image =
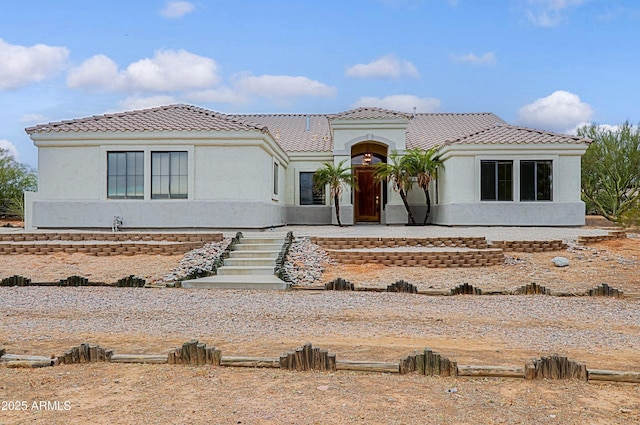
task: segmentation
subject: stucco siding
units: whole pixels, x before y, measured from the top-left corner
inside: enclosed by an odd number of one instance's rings
[[[110,228],[115,215],[123,218],[123,228],[262,228],[286,224],[286,209],[272,202],[232,201],[197,201],[179,200],[165,201],[153,200],[65,201],[34,200],[32,204],[32,225],[39,228]]]
[[[257,146],[195,146],[195,168],[194,172],[195,182],[194,194],[195,200],[253,200],[265,202],[271,201],[272,197],[273,180],[268,177],[272,175],[272,156]]]
[[[554,168],[553,184],[555,188],[556,200],[559,202],[575,202],[581,200],[581,156],[562,156],[558,158],[557,164]]]
[[[435,206],[432,211],[433,218],[432,222],[443,225],[460,226],[480,225],[499,226],[577,226],[584,225],[585,219],[585,207],[582,201],[576,202],[550,202],[546,203],[536,202],[523,203],[505,202],[482,202],[443,204]]]
[[[106,196],[106,187],[102,185],[101,172],[106,169],[106,157],[101,161],[99,153],[100,149],[96,146],[67,148],[61,147],[40,148],[38,154],[38,192],[42,198],[53,199],[99,199]]]

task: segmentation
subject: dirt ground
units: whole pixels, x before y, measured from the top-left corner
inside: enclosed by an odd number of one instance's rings
[[[0,366],[0,424],[74,424],[78,423],[179,424],[497,424],[640,424],[640,384],[604,384],[567,381],[526,381],[518,379],[478,378],[446,378],[391,374],[287,372],[273,369],[220,368],[160,365],[95,364],[91,365],[64,365],[40,369],[9,369]],[[397,267],[339,265],[328,269],[322,279],[326,281],[338,276],[364,286],[385,286],[400,278],[418,283],[424,288],[446,288],[465,282],[488,288],[511,288],[534,281],[555,290],[580,291],[605,283],[629,293],[640,293],[639,261],[640,239],[630,238],[591,245],[587,249],[569,252],[514,255],[510,264],[485,268],[443,270]],[[158,256],[96,257],[60,254],[52,256],[0,256],[0,274],[22,274],[35,280],[64,278],[77,273],[107,283],[132,273],[153,280],[169,271],[180,258]],[[84,337],[94,339],[119,353],[160,345],[157,337],[136,334],[134,322],[130,331],[119,333],[107,332],[97,335],[66,335],[65,338]],[[475,341],[444,338],[441,344],[461,354],[462,359],[485,358],[490,351],[497,362],[496,347],[489,336]],[[282,351],[283,346],[290,350],[293,341],[276,338],[247,345],[243,340],[237,343],[255,350],[255,355]],[[59,354],[62,345],[54,338],[33,342],[32,338],[24,344],[30,354]],[[382,334],[376,342],[385,341],[387,347],[380,347],[380,357],[394,356],[405,348],[403,339],[395,334]],[[358,342],[356,337],[347,339],[337,332],[315,342],[336,351]],[[640,353],[622,349],[619,353],[620,364],[637,364]],[[567,256],[572,266],[561,269],[549,264],[555,255]],[[350,316],[347,320],[365,322],[372,317],[361,311]],[[161,345],[172,347],[184,342],[168,334]],[[529,358],[532,352],[509,352],[511,358]],[[504,317],[484,317],[487,322],[510,322]],[[598,326],[593,324],[570,323],[572,327]],[[347,353],[346,357],[362,358],[362,353]],[[588,354],[572,353],[584,361]],[[363,347],[372,352],[366,341],[361,341]],[[638,300],[617,301],[638,304]]]

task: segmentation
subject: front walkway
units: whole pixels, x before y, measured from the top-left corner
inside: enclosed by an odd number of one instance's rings
[[[566,242],[575,242],[579,236],[600,236],[608,234],[608,229],[573,227],[569,228],[559,227],[467,227],[425,226],[396,226],[374,225],[355,225],[342,227],[332,226],[287,226],[264,230],[264,232],[272,232],[285,234],[289,231],[293,232],[294,236],[353,237],[383,237],[388,238],[409,237],[416,238],[439,237],[485,237],[488,242],[497,241],[559,240]],[[244,233],[252,233],[253,231],[247,229]]]

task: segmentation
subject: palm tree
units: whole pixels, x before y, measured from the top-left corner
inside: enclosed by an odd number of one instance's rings
[[[347,159],[343,159],[337,166],[329,162],[324,163],[322,167],[315,172],[313,178],[315,188],[321,190],[327,185],[329,185],[331,198],[333,196],[338,226],[342,226],[340,218],[339,198],[345,186],[357,188],[357,183],[355,180],[355,176],[351,173],[351,169],[350,165],[346,165]]]
[[[407,156],[401,156],[395,150],[389,155],[387,163],[378,163],[374,165],[374,171],[373,175],[376,180],[381,181],[385,180],[392,183],[394,188],[399,194],[407,211],[410,224],[416,224],[414,217],[407,199],[407,195],[413,185],[410,164],[407,160]]]
[[[439,149],[435,148],[425,150],[413,149],[408,151],[406,155],[406,159],[409,165],[410,173],[412,176],[416,177],[418,186],[423,189],[426,199],[426,212],[424,218],[423,224],[427,223],[431,210],[431,202],[429,190],[429,185],[432,180],[437,178],[437,174],[440,167],[444,168],[440,155]]]

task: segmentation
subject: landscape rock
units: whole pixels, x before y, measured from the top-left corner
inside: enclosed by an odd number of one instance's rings
[[[331,259],[327,252],[317,245],[312,243],[309,237],[296,237],[293,242],[290,248],[284,266],[295,285],[311,285],[319,282],[325,267],[329,265],[334,265],[338,263],[335,260]]]
[[[177,267],[167,274],[162,277],[162,282],[175,282],[186,278],[194,273],[210,272],[213,268],[214,261],[218,258],[231,242],[231,238],[224,238],[222,242],[214,242],[205,244],[202,248],[198,248],[190,251],[184,254]]]
[[[558,267],[565,267],[569,266],[569,261],[567,258],[563,257],[554,257],[551,261]]]

